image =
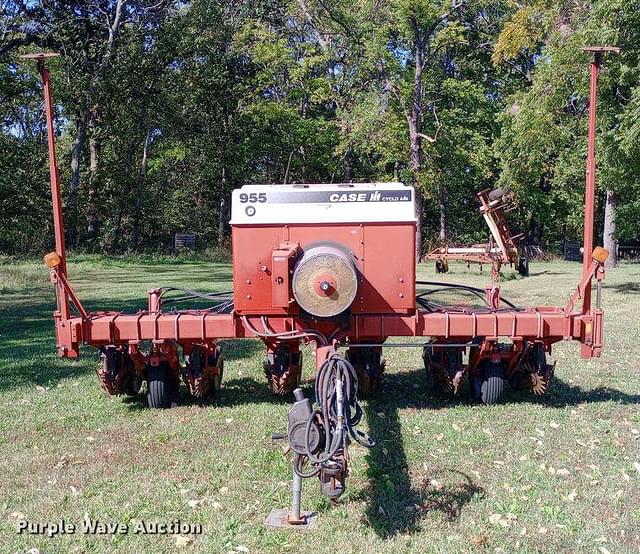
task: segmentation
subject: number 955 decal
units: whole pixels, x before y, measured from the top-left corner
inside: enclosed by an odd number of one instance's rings
[[[255,203],[263,203],[267,202],[267,193],[240,193],[239,198],[241,203],[248,203],[246,202]]]

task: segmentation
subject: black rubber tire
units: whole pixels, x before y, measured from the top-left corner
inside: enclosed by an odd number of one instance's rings
[[[518,272],[521,276],[526,277],[530,276],[529,275],[529,262],[527,258],[523,256],[519,259],[518,264]]]
[[[505,382],[504,365],[500,362],[485,362],[483,370],[483,378],[480,389],[480,397],[482,402],[487,405],[494,404],[498,402],[503,395],[505,387]]]
[[[449,268],[448,265],[448,261],[445,259],[441,260],[437,260],[435,265],[436,273],[447,273]]]
[[[166,364],[161,364],[157,366],[149,366],[146,368],[147,390],[147,404],[149,408],[160,409],[165,409],[170,407],[171,399],[174,391],[169,380],[169,372]]]

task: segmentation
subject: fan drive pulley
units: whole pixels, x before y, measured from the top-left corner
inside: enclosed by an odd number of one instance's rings
[[[352,255],[345,251],[337,244],[324,243],[307,248],[295,267],[292,278],[293,295],[300,307],[308,313],[317,317],[333,317],[340,314],[350,307],[356,296],[358,288],[358,272]]]

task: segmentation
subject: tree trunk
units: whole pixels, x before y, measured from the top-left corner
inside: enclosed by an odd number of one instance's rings
[[[446,242],[447,238],[447,229],[446,192],[442,183],[438,185],[437,191],[438,203],[440,215],[440,221],[439,240],[442,242]]]
[[[220,199],[219,217],[218,230],[218,246],[221,247],[223,246],[225,237],[225,227],[226,205],[226,200],[223,192],[223,194]]]
[[[420,185],[420,176],[422,168],[421,137],[420,128],[422,116],[422,81],[424,66],[425,47],[426,41],[420,33],[417,25],[414,21],[414,44],[415,54],[413,87],[411,104],[407,113],[407,120],[409,129],[410,149],[413,183],[415,190],[416,228],[416,260],[420,259],[422,251],[422,191]]]
[[[222,188],[220,196],[219,215],[218,230],[218,246],[222,247],[224,242],[225,236],[225,227],[226,205],[227,182],[226,177],[226,171],[224,167],[222,170],[222,183]],[[286,181],[286,175],[285,177],[285,183]]]
[[[527,244],[540,247],[544,231],[544,225],[538,222],[534,219],[534,215],[532,213],[529,223],[529,228],[527,234]]]
[[[411,161],[412,171],[412,185],[414,186],[415,194],[416,230],[416,259],[419,260],[422,252],[422,193],[420,185],[421,159],[421,149],[420,138],[417,127],[417,116],[414,109],[407,116],[409,129]]]
[[[87,233],[89,241],[95,242],[98,237],[99,229],[99,222],[96,205],[97,195],[97,178],[99,159],[99,145],[95,136],[91,136],[89,140],[90,169],[89,174],[89,184],[87,196],[87,213],[86,217],[87,227]],[[94,124],[92,127],[95,130]]]
[[[617,266],[617,241],[615,237],[616,225],[616,212],[617,198],[615,192],[608,190],[606,192],[606,198],[604,220],[604,227],[603,240],[604,248],[608,250],[609,256],[605,263],[605,267],[612,268]]]
[[[82,152],[84,148],[86,137],[87,115],[85,111],[79,109],[76,114],[75,123],[75,136],[71,150],[71,173],[70,182],[69,215],[68,232],[69,244],[74,247],[78,247],[77,218],[78,220],[78,193],[80,185],[80,171]]]
[[[138,176],[138,181],[136,189],[136,193],[134,217],[131,244],[133,250],[137,249],[139,244],[142,206],[142,201],[144,190],[144,184],[146,173],[146,168],[148,156],[148,151],[150,139],[150,133],[148,132],[145,137],[143,144],[143,148],[140,168]]]
[[[80,181],[80,166],[82,151],[85,143],[87,119],[86,113],[79,110],[76,116],[75,122],[76,132],[71,151],[71,167],[70,190],[71,194],[76,193],[79,187]]]

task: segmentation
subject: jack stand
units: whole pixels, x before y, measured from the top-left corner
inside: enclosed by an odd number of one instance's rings
[[[315,525],[316,519],[316,515],[311,512],[301,512],[302,477],[293,469],[292,494],[292,505],[291,509],[273,509],[267,517],[265,521],[265,526],[269,529],[282,529],[305,530],[312,529]]]

